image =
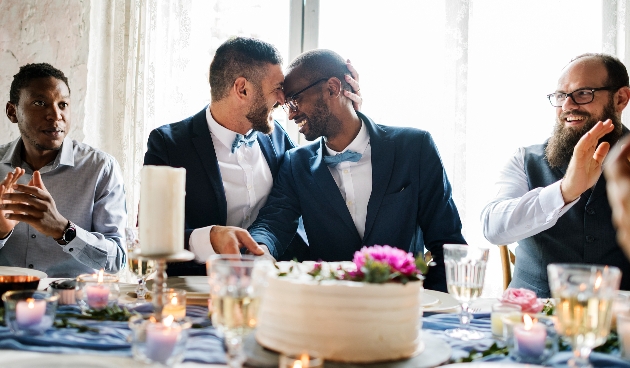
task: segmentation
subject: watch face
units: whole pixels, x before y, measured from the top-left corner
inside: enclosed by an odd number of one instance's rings
[[[76,230],[74,226],[72,226],[68,228],[65,233],[63,239],[68,243],[73,240],[76,236]]]

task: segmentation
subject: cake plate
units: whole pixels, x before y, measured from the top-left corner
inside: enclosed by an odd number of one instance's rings
[[[429,338],[423,339],[424,349],[421,353],[410,358],[395,361],[371,363],[347,363],[328,361],[324,361],[325,368],[427,368],[437,366],[449,360],[451,356],[451,346],[445,341],[432,335],[425,330],[422,334]],[[279,364],[279,353],[264,348],[255,340],[255,331],[244,338],[244,349],[247,359],[244,365],[249,367],[260,368],[277,368]]]
[[[139,252],[134,252],[132,257],[142,260],[151,260],[155,261],[156,273],[153,283],[152,293],[153,291],[154,316],[158,322],[162,320],[163,300],[163,292],[165,288],[167,288],[166,282],[167,276],[166,272],[167,262],[180,262],[189,261],[194,259],[194,253],[187,250],[183,250],[176,253],[170,254],[144,255]]]

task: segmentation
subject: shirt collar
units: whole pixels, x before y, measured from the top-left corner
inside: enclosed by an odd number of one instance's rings
[[[210,109],[210,105],[207,106],[206,113],[206,117],[210,131],[226,148],[231,149],[233,143],[236,137],[236,133],[221,125],[213,118]],[[250,134],[252,131],[251,129],[244,135],[246,136]]]
[[[366,128],[365,124],[362,120],[362,124],[359,132],[355,138],[345,149],[340,152],[338,152],[328,147],[327,144],[325,145],[326,149],[328,155],[333,156],[346,151],[349,150],[359,153],[363,154],[369,143],[370,139],[369,134]],[[327,141],[324,136],[324,141]]]
[[[59,153],[53,162],[43,167],[50,167],[50,170],[57,168],[59,165],[74,166],[74,161],[73,142],[67,135],[64,140]],[[23,144],[22,138],[20,137],[11,143],[10,147],[0,161],[3,163],[9,164],[13,167],[21,167],[23,163],[21,155]]]

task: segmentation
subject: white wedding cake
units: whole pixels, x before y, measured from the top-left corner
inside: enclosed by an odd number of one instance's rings
[[[318,280],[306,273],[313,268],[313,263],[299,265],[300,271],[292,272],[285,276],[271,276],[261,305],[255,339],[263,346],[278,352],[297,353],[307,350],[319,352],[325,360],[361,363],[396,360],[413,356],[421,351],[421,308],[422,282],[392,283],[375,284],[363,282],[335,280]]]

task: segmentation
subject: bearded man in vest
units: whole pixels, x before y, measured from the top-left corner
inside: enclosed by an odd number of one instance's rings
[[[554,93],[548,95],[549,100],[556,109],[556,123],[553,134],[545,143],[520,148],[500,172],[495,198],[482,210],[483,233],[487,240],[496,245],[518,242],[514,275],[510,287],[531,289],[541,298],[550,297],[546,265],[553,263],[578,263],[616,266],[623,272],[621,289],[630,290],[630,264],[617,243],[607,196],[605,177],[601,174],[604,160],[609,150],[628,130],[621,122],[621,115],[630,98],[629,78],[625,66],[614,56],[603,54],[583,54],[572,60],[563,70]]]

